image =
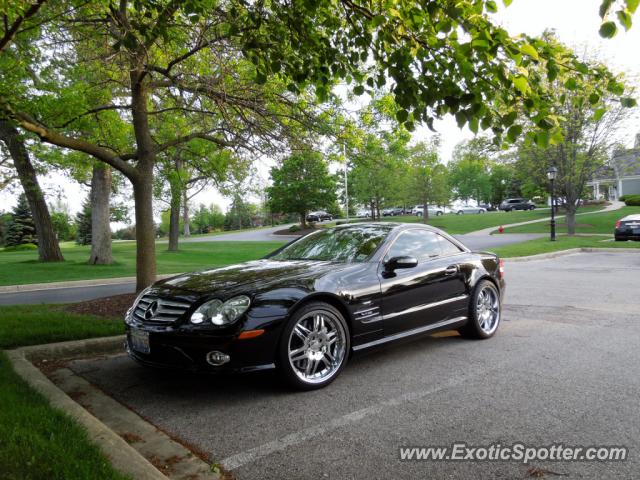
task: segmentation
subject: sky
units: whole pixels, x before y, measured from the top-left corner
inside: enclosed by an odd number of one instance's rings
[[[621,29],[613,39],[604,40],[597,34],[601,21],[598,14],[598,10],[601,0],[515,0],[507,9],[500,2],[500,10],[492,17],[513,35],[524,33],[531,35],[539,35],[546,29],[553,29],[560,40],[578,51],[586,49],[590,54],[594,53],[614,71],[625,73],[636,85],[640,76],[640,12],[633,18],[637,24],[628,33]],[[88,189],[70,180],[61,173],[54,173],[39,178],[49,201],[53,201],[60,190],[72,213],[76,213],[80,208],[83,199],[88,193]],[[456,144],[474,135],[466,128],[460,130],[452,116],[435,123],[435,127],[441,137],[441,156],[444,162],[449,160]],[[193,199],[193,205],[217,203],[225,211],[230,202],[213,189],[209,189],[202,192]],[[0,210],[9,210],[15,203],[15,195],[0,191]],[[267,159],[261,159],[257,166],[258,173],[266,182],[270,166],[274,164]],[[628,126],[627,144],[631,147],[636,133],[640,132],[640,123],[634,122]],[[427,138],[433,134],[425,127],[419,127],[414,134],[414,140],[419,141]]]

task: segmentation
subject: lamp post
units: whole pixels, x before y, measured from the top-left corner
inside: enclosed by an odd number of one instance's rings
[[[556,241],[556,232],[555,209],[555,199],[554,182],[557,176],[557,169],[554,165],[547,170],[547,176],[550,182],[551,188],[551,220],[550,225],[551,229],[550,238],[551,241]]]

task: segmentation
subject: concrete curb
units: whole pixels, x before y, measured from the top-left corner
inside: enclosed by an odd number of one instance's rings
[[[33,388],[47,398],[51,405],[69,415],[86,429],[91,440],[98,445],[116,470],[137,480],[164,480],[168,478],[124,440],[63,392],[37,368],[28,360],[32,357],[53,353],[62,354],[82,353],[90,350],[95,354],[95,348],[104,349],[109,345],[113,348],[114,342],[122,342],[123,336],[100,339],[27,347],[5,351],[15,371]]]
[[[553,252],[521,257],[510,257],[504,258],[505,261],[510,263],[515,262],[524,262],[548,259],[557,257],[566,256],[579,253],[631,253],[640,254],[640,249],[626,248],[610,248],[602,247],[604,248],[590,247],[583,247],[579,248],[575,248]]]
[[[133,283],[136,281],[136,277],[117,277],[115,278],[97,279],[46,283],[30,284],[4,286],[0,286],[0,294],[5,293],[29,292],[34,291],[56,289],[80,287],[101,286],[128,283]],[[175,273],[171,274],[158,275],[157,279],[169,278],[173,276],[180,275],[180,273]]]

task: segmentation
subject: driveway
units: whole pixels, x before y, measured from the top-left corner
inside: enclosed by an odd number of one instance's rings
[[[527,478],[531,465],[509,462],[461,462],[399,461],[400,446],[447,446],[459,441],[476,446],[522,442],[529,445],[623,445],[631,450],[626,462],[533,462],[533,466],[567,476],[557,478],[636,478],[640,467],[640,417],[637,413],[640,390],[640,328],[637,321],[640,308],[640,255],[616,253],[591,253],[530,262],[507,262],[506,275],[508,285],[503,323],[496,337],[486,341],[468,341],[457,336],[429,337],[353,360],[335,382],[323,390],[297,394],[280,387],[272,374],[218,377],[147,371],[123,355],[99,360],[77,362],[72,368],[147,419],[234,471],[239,479],[286,478],[461,478],[466,479]]]
[[[230,233],[226,233],[202,236],[196,236],[181,238],[180,242],[190,243],[218,241],[272,241],[281,239],[286,241],[290,236],[274,235],[274,232],[287,229],[294,224],[286,224],[273,227],[268,227],[241,231]]]

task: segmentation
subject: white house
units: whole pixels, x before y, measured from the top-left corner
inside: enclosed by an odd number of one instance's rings
[[[597,171],[591,180],[586,185],[593,188],[595,199],[615,199],[623,195],[634,194],[640,194],[640,133],[636,135],[634,148],[614,151],[612,158],[609,165]]]

